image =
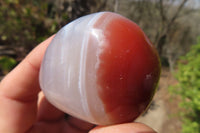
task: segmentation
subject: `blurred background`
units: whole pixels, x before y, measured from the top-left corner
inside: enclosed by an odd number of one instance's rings
[[[146,123],[160,133],[200,133],[200,0],[0,0],[0,74],[1,78],[5,75],[21,61],[27,54],[33,48],[42,41],[58,31],[63,26],[73,20],[84,15],[101,11],[109,11],[116,12],[136,22],[144,31],[158,50],[162,64],[162,71],[160,81],[157,92],[150,108],[146,113],[135,121]]]

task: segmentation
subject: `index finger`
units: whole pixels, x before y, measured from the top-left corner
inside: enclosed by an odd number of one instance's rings
[[[10,98],[18,100],[29,100],[30,96],[35,95],[36,92],[37,94],[40,89],[39,90],[38,76],[41,62],[46,49],[48,45],[51,41],[53,37],[54,36],[51,37],[37,46],[20,64],[3,79],[0,85],[1,91],[0,89],[0,94],[2,94]]]
[[[0,120],[0,132],[24,132],[29,128],[32,126],[33,122],[35,122],[36,118],[37,106],[37,102],[38,92],[40,91],[39,80],[38,80],[40,65],[44,54],[47,47],[51,41],[53,37],[53,36],[48,39],[36,47],[18,66],[14,69],[1,81],[0,86]]]

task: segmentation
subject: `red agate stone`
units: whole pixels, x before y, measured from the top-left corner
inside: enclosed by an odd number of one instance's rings
[[[58,32],[46,51],[41,68],[40,75],[40,85],[47,99],[55,106],[61,110],[74,116],[92,123],[100,125],[105,125],[130,122],[137,118],[147,107],[151,101],[158,83],[160,72],[160,63],[158,55],[154,47],[141,29],[133,22],[117,14],[109,12],[101,12],[85,16],[80,18],[67,25]]]

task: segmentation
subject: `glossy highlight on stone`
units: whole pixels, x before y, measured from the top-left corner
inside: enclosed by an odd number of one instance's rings
[[[71,115],[86,121],[99,125],[107,125],[121,123],[130,122],[137,118],[148,106],[155,92],[160,74],[160,63],[158,55],[154,47],[141,29],[133,22],[122,16],[115,13],[107,12],[100,12],[82,17],[70,23],[61,29],[56,35],[47,49],[40,70],[40,86],[46,97],[51,103],[59,109]]]

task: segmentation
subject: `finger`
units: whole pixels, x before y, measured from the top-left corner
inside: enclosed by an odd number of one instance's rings
[[[38,111],[37,115],[38,115],[37,117],[38,121],[58,121],[60,119],[64,118],[64,113],[56,108],[51,104],[50,104],[44,96],[43,92],[40,92],[39,94],[38,107]]]
[[[50,37],[50,38],[43,42],[34,49],[19,65],[4,78],[0,85],[1,89],[0,93],[1,92],[4,95],[10,98],[18,100],[28,100],[33,97],[32,96],[32,95],[36,96],[40,89],[39,90],[38,76],[41,62],[46,49],[48,45],[52,39],[52,37]]]
[[[99,126],[90,131],[89,133],[156,133],[156,131],[155,131],[149,127],[143,124],[139,123],[125,123],[127,124],[122,124],[110,126]]]
[[[33,133],[31,132],[38,133],[36,132],[47,133],[88,133],[95,125],[88,123],[84,121],[78,119],[71,116],[68,116],[66,121],[66,119],[64,119],[64,118],[57,121],[47,122],[39,122],[36,124],[34,126],[31,130],[30,132]]]
[[[71,127],[80,131],[84,131],[87,132],[93,128],[95,127],[95,125],[84,121],[74,117],[70,116],[67,118],[67,122]]]
[[[38,78],[39,74],[39,70],[42,59],[46,49],[53,37],[51,37],[45,41],[35,48],[19,65],[4,78],[0,84],[0,132],[10,132],[15,133],[23,132],[28,129],[32,125],[36,118],[37,106],[37,97],[38,93],[40,90]]]

